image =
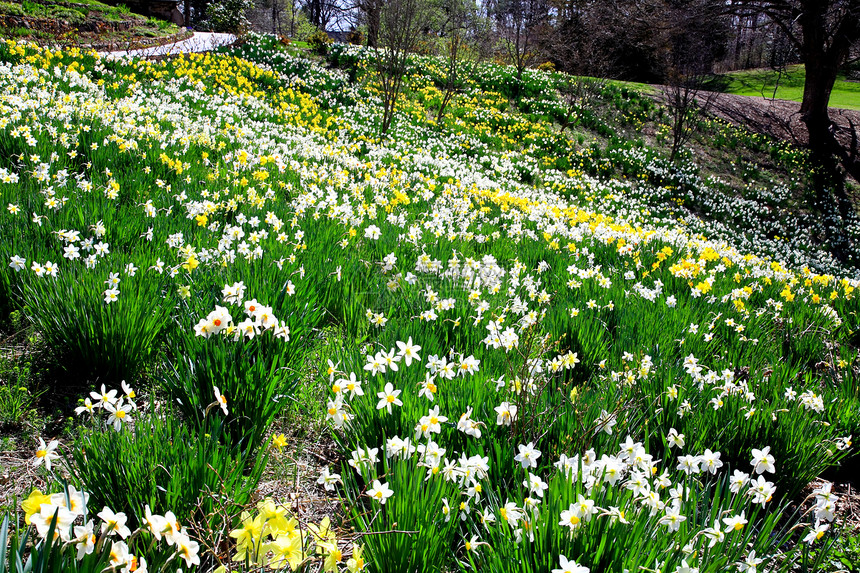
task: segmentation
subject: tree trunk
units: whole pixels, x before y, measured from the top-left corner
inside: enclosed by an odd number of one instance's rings
[[[844,176],[840,168],[838,143],[834,136],[828,110],[830,96],[837,76],[842,54],[837,50],[827,48],[827,30],[826,26],[827,2],[818,0],[806,0],[800,23],[802,31],[802,53],[806,72],[801,112],[801,118],[808,130],[808,145],[813,172],[814,207],[822,214],[827,241],[832,254],[843,263],[850,262],[850,243],[843,229],[852,217],[852,204],[845,191]]]
[[[375,49],[378,47],[378,43],[380,27],[380,21],[382,4],[382,0],[368,0],[367,16],[367,20],[368,38],[367,36],[368,47]]]
[[[321,14],[322,13],[321,0],[310,0],[307,5],[309,13],[309,18],[312,24],[319,29],[323,29]]]
[[[297,10],[297,8],[295,0],[291,0],[290,9],[290,31],[289,33],[291,38],[295,37],[295,25]]]
[[[809,131],[810,141],[810,148],[814,149],[815,143],[824,143],[830,133],[831,122],[828,110],[830,97],[836,78],[838,69],[834,62],[824,61],[823,54],[814,54],[807,58],[803,100],[800,111],[801,116]]]
[[[809,115],[804,118],[808,128],[810,159],[812,165],[813,207],[822,215],[826,239],[830,251],[838,260],[844,263],[850,262],[850,243],[844,230],[852,218],[852,204],[846,192],[844,178],[836,152],[837,143],[829,128],[829,119],[822,120],[818,115]]]
[[[756,42],[759,16],[757,13],[753,18],[751,24],[751,30],[747,37],[747,46],[746,61],[744,65],[745,68],[752,68],[752,55]]]
[[[823,215],[826,239],[833,255],[843,263],[849,262],[850,245],[843,229],[852,217],[852,204],[846,193],[844,178],[838,159],[838,145],[833,134],[827,105],[834,80],[816,80],[814,77],[830,73],[825,71],[813,71],[813,66],[808,66],[802,110],[802,119],[807,127],[809,137],[808,144],[813,172],[812,178],[815,209]]]
[[[277,25],[278,15],[278,0],[272,0],[272,11],[271,15],[272,19],[272,34],[277,35],[279,30]]]

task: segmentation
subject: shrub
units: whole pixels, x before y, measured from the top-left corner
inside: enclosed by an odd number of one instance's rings
[[[22,360],[18,363],[12,360],[0,359],[0,429],[19,426],[33,413],[32,407],[38,399],[42,392],[32,392],[28,386],[30,382],[30,374],[31,364]]]
[[[292,38],[299,41],[307,41],[319,31],[307,17],[304,12],[298,11],[292,16]]]
[[[319,55],[326,55],[328,52],[329,46],[332,42],[331,38],[329,37],[327,33],[321,30],[319,30],[310,36],[307,40],[311,48]]]
[[[221,0],[211,4],[207,7],[206,14],[207,19],[211,25],[213,31],[240,34],[244,34],[250,28],[250,24],[247,18],[247,14],[254,6],[253,0]]]
[[[365,42],[365,37],[363,31],[356,29],[358,30],[353,30],[347,33],[347,37],[346,35],[347,42],[353,45],[363,45]]]

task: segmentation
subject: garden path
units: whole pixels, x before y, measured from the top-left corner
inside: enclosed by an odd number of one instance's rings
[[[174,43],[137,49],[114,51],[102,54],[119,57],[134,56],[141,57],[164,56],[182,53],[202,52],[212,50],[218,47],[230,44],[236,40],[236,36],[232,34],[204,32],[195,32],[192,37]]]

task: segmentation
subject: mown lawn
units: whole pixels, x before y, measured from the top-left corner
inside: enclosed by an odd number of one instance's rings
[[[769,69],[744,70],[723,75],[721,78],[725,83],[719,91],[738,95],[759,96],[802,102],[805,69],[803,65],[795,65],[788,68],[787,72],[781,74]],[[860,110],[860,82],[846,80],[844,75],[840,75],[836,82],[831,97],[830,106],[836,108]]]

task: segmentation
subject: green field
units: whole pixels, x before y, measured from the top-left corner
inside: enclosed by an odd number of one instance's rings
[[[803,65],[788,66],[787,72],[781,75],[770,69],[759,69],[734,72],[719,77],[724,83],[719,91],[739,95],[773,97],[776,88],[775,98],[799,102],[802,100],[805,75],[805,69]],[[860,110],[860,82],[846,80],[842,73],[837,80],[831,96],[830,107],[856,110]]]

